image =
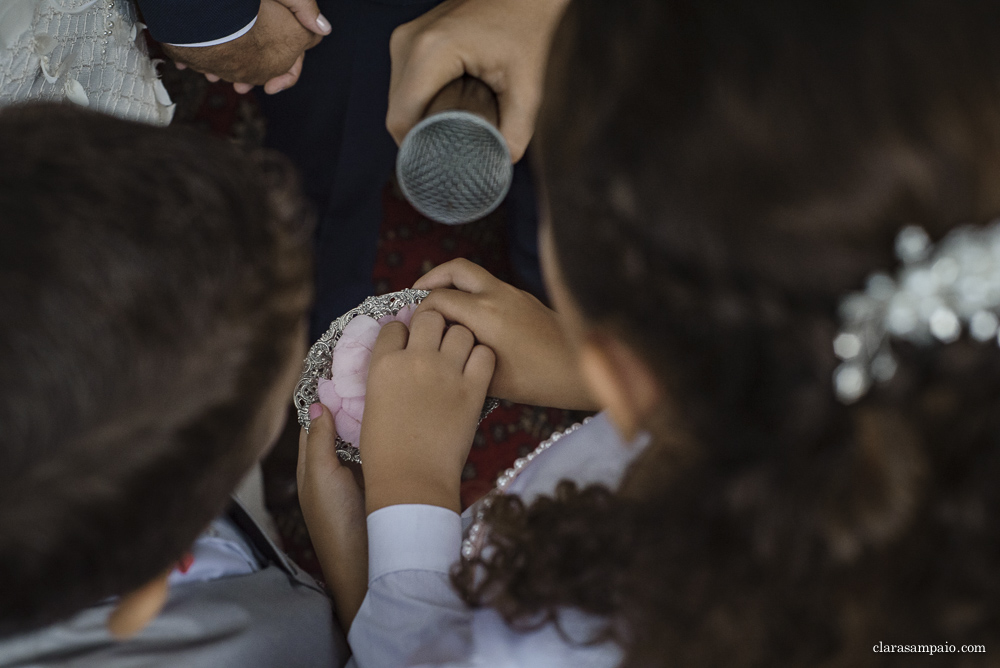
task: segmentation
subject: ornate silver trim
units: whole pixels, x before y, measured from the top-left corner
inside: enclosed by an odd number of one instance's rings
[[[406,306],[418,304],[428,295],[428,291],[405,289],[401,291],[367,298],[361,305],[349,311],[332,322],[329,328],[310,349],[305,359],[302,376],[294,391],[293,400],[300,425],[308,431],[310,424],[309,409],[312,404],[318,401],[317,390],[318,380],[322,378],[330,379],[333,349],[339,340],[347,324],[357,315],[367,315],[375,319],[379,319],[387,315],[394,315]],[[341,440],[338,435],[336,442],[336,451],[342,461],[361,464],[360,452],[354,445]],[[499,400],[488,396],[480,418],[480,422],[499,405]]]
[[[516,460],[513,465],[498,477],[495,486],[475,507],[473,522],[466,537],[463,541],[461,549],[461,555],[465,560],[470,560],[481,553],[486,535],[485,521],[486,513],[500,495],[506,494],[514,481],[529,464],[539,455],[563,438],[573,433],[590,422],[593,417],[587,417],[580,423],[576,423],[563,431],[554,433],[547,439],[539,444],[535,450]]]

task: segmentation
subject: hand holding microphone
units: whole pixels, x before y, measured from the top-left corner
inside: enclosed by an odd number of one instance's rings
[[[542,95],[542,83],[552,35],[569,0],[446,0],[426,14],[396,29],[390,43],[392,66],[387,127],[397,142],[402,143],[406,135],[424,118],[443,108],[432,103],[464,109],[492,121],[494,129],[505,138],[513,162],[519,161],[531,137]],[[496,113],[492,116],[476,105],[445,104],[441,101],[449,98],[448,87],[460,87],[460,99],[466,102],[475,101],[473,77],[490,91]]]

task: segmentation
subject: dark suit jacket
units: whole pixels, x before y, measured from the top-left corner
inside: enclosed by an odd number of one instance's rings
[[[180,45],[201,43],[223,38],[238,32],[250,24],[257,15],[261,0],[135,0],[153,38],[160,42]]]

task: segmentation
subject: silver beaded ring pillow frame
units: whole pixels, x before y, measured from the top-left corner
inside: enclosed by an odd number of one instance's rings
[[[126,119],[161,125],[169,124],[175,108],[156,73],[156,63],[150,59],[135,7],[129,0],[0,0],[0,106],[31,101],[66,101]]]

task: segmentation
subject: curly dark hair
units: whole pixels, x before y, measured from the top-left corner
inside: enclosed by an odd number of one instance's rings
[[[276,155],[246,152],[189,130],[158,128],[108,117],[71,106],[39,105],[0,110],[0,379],[0,635],[17,633],[64,618],[107,597],[132,591],[168,569],[228,502],[229,495],[261,453],[259,414],[274,385],[294,361],[311,295],[311,225],[291,167]]]
[[[666,424],[666,408],[648,425],[655,438],[617,491],[564,485],[526,508],[518,498],[504,498],[491,510],[491,556],[462,563],[452,576],[467,603],[494,606],[516,627],[544,624],[568,606],[607,617],[605,635],[623,646],[626,666],[830,666],[913,665],[913,655],[873,653],[876,643],[1000,644],[1000,350],[968,339],[946,346],[895,345],[901,361],[895,378],[850,407],[835,400],[832,383],[838,302],[874,272],[894,268],[893,238],[905,224],[920,224],[936,239],[960,223],[985,222],[1000,213],[1000,8],[994,0],[574,0],[556,36],[540,126],[541,156],[556,250],[566,282],[592,326],[612,332],[640,352],[660,377],[675,424]],[[972,654],[948,653],[933,664],[977,665]]]

